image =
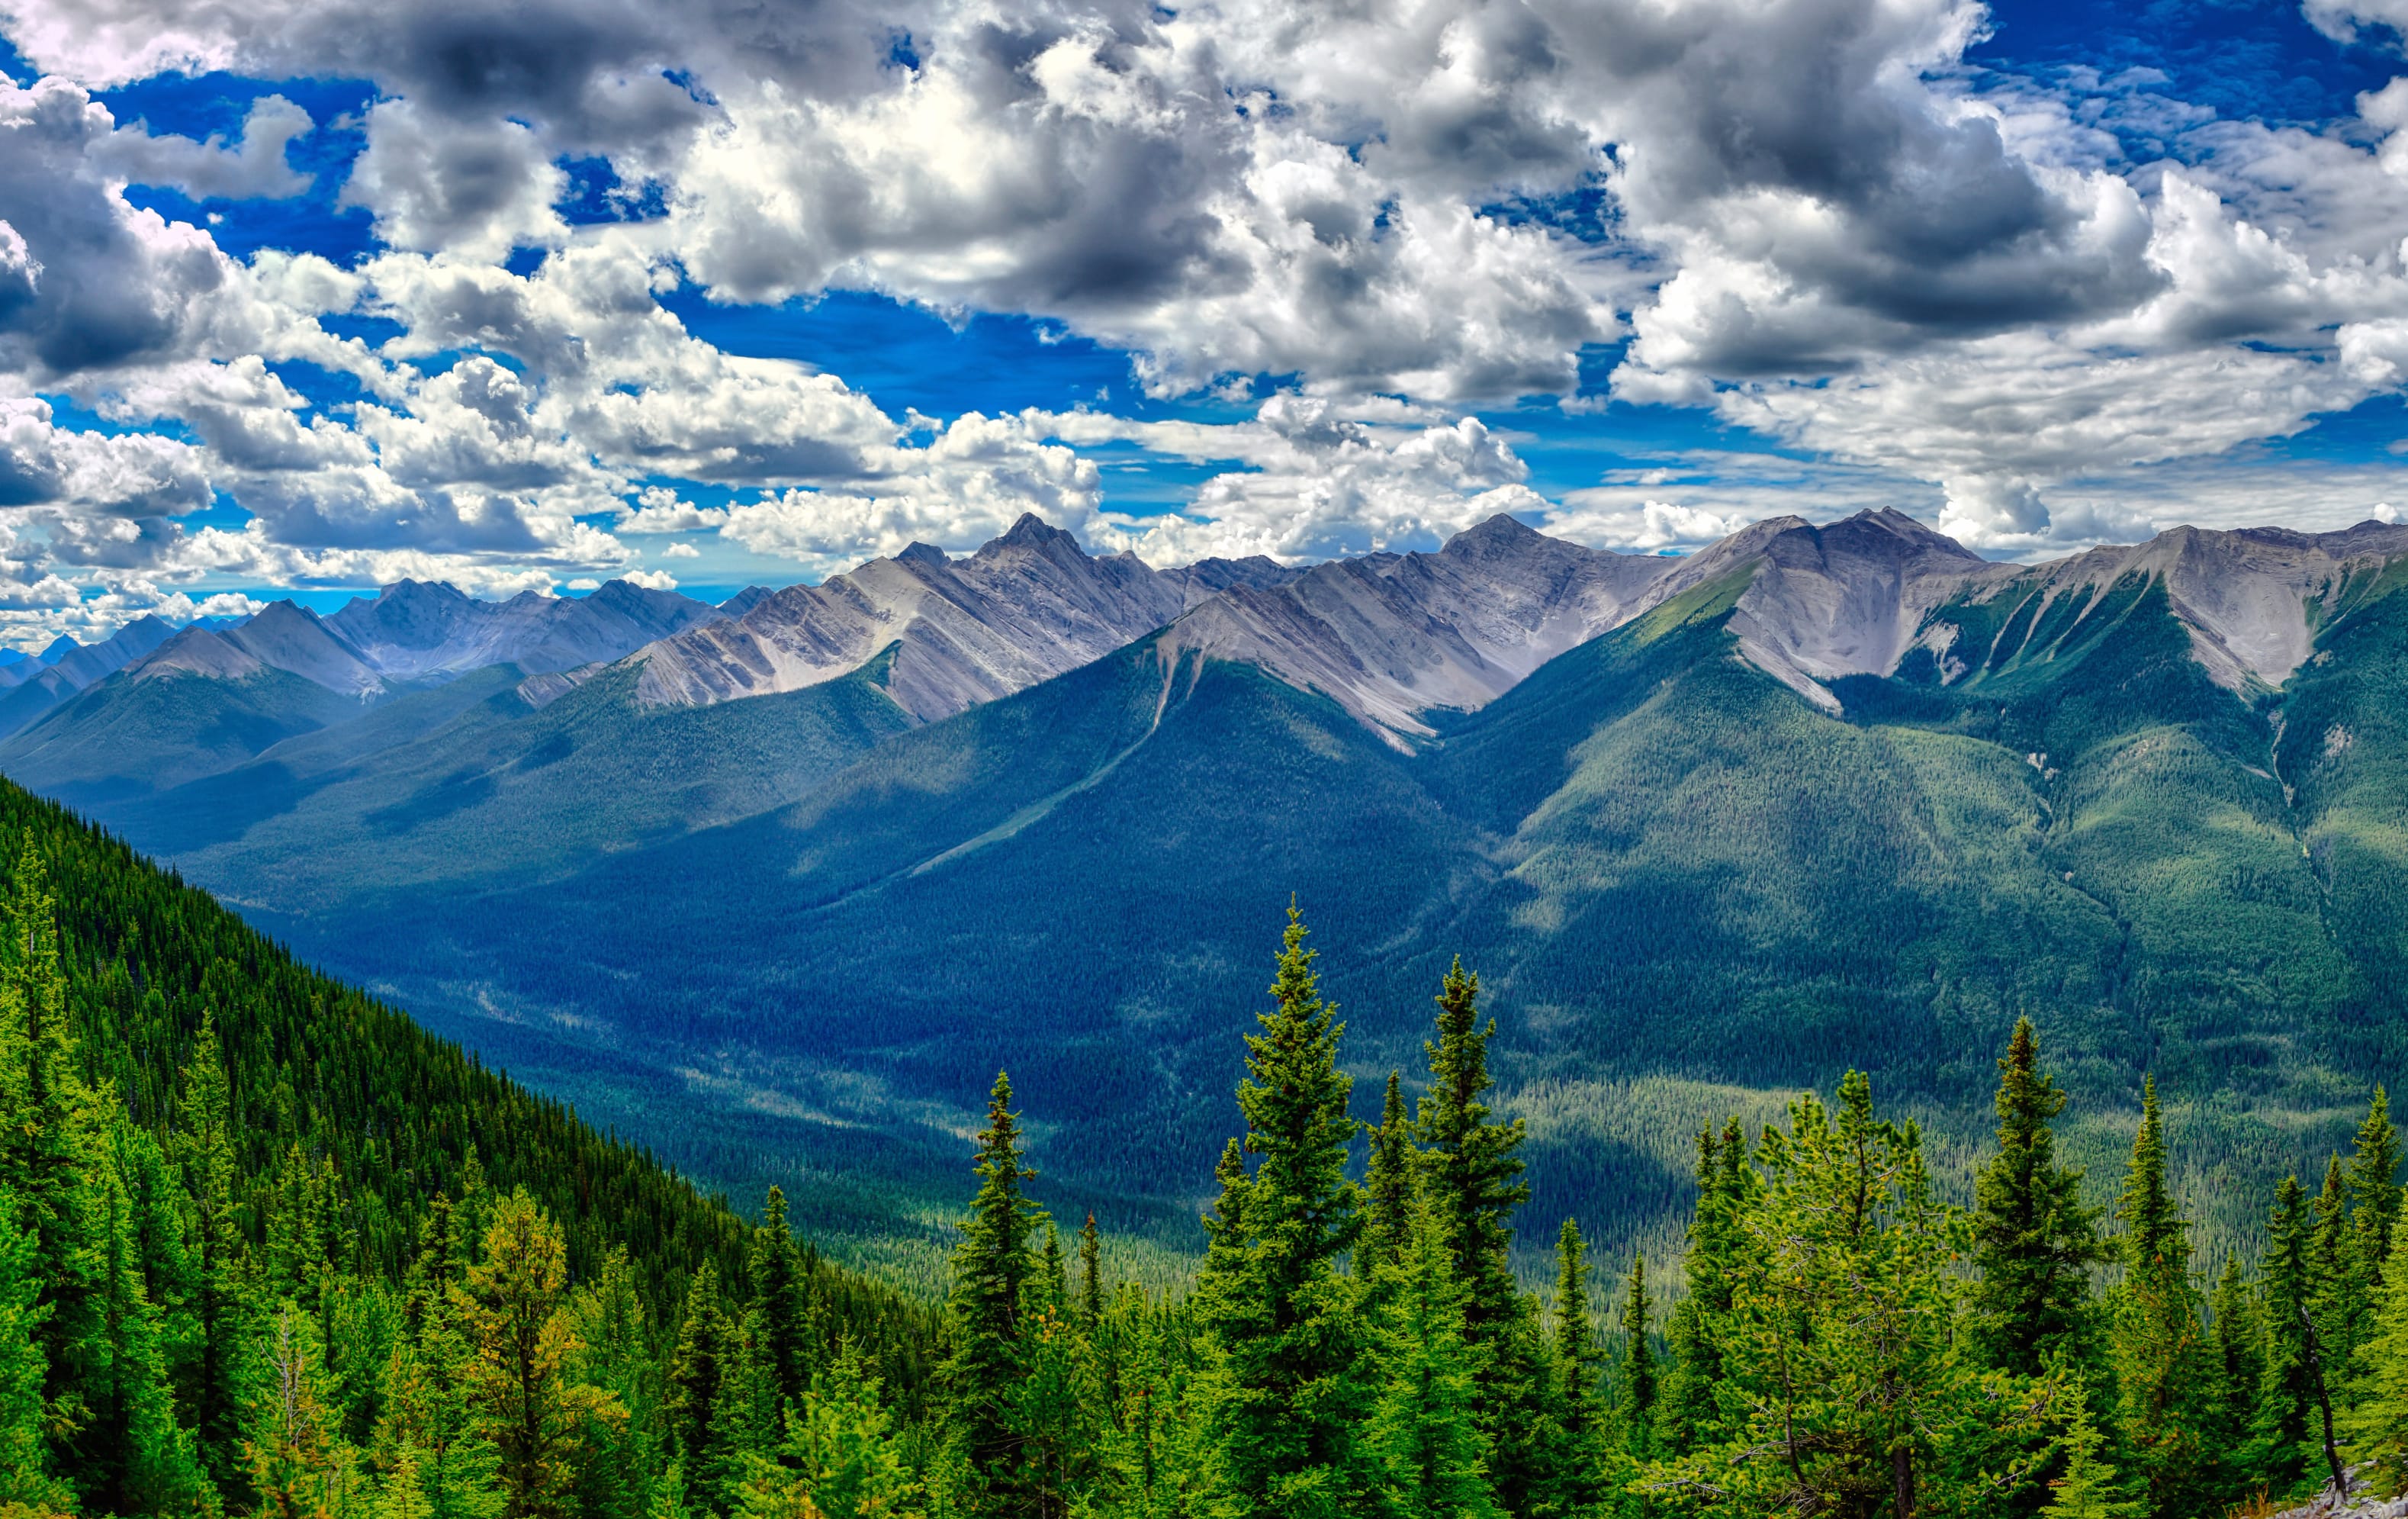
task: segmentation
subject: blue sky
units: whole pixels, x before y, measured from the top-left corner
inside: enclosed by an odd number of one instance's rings
[[[276,3],[243,20],[136,3],[125,26],[38,4],[0,23],[0,130],[20,147],[0,180],[0,638],[21,644],[291,593],[321,605],[402,573],[450,578],[482,594],[577,589],[619,573],[707,595],[820,576],[921,537],[966,552],[1027,509],[1154,560],[1426,547],[1495,509],[1607,547],[1680,552],[1760,516],[1902,506],[1993,554],[2036,558],[2186,521],[2325,528],[2393,514],[2408,361],[2408,143],[2395,1],[1843,4],[1398,7],[1307,26],[1277,6],[1066,11],[1004,39],[968,4],[814,7],[764,48],[740,7],[385,7]]]

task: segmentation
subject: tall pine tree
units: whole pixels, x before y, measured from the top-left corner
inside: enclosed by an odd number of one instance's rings
[[[2167,1146],[2154,1078],[2144,1081],[2143,1115],[2116,1214],[2123,1228],[2124,1277],[2110,1304],[2121,1434],[2152,1519],[2172,1519],[2194,1512],[2202,1501],[2210,1454],[2205,1447],[2206,1402],[2212,1384],[2196,1289],[2189,1276],[2189,1231],[2171,1189]]]
[[[1211,1455],[1203,1508],[1216,1519],[1331,1519],[1361,1512],[1379,1489],[1378,1464],[1357,1440],[1377,1392],[1358,1282],[1337,1268],[1356,1243],[1362,1224],[1357,1190],[1343,1174],[1355,1125],[1348,1115],[1349,1081],[1336,1062],[1343,1027],[1321,997],[1302,916],[1291,906],[1269,1011],[1257,1016],[1261,1032],[1248,1036],[1247,1075],[1237,1094],[1255,1169],[1237,1186],[1225,1159],[1223,1206],[1195,1299],[1205,1367],[1198,1394]]]
[[[1030,1247],[1036,1216],[1022,1185],[1037,1173],[1023,1163],[1017,1115],[1010,1111],[1011,1088],[1008,1074],[999,1072],[992,1088],[987,1126],[979,1136],[976,1171],[982,1182],[953,1257],[953,1284],[948,1311],[953,1347],[944,1371],[954,1446],[972,1475],[978,1512],[1013,1512],[1024,1467],[1025,1439],[1014,1414],[1024,1364],[1021,1342],[1025,1299],[1040,1267]]]
[[[2096,1228],[2101,1211],[2084,1205],[2081,1170],[2057,1165],[2051,1122],[2064,1111],[2068,1098],[2040,1066],[2037,1034],[2028,1017],[2017,1021],[2007,1055],[1999,1062],[2001,1081],[1995,1099],[1999,1153],[1977,1175],[1971,1225],[1976,1279],[1971,1294],[1969,1328],[1990,1364],[2021,1376],[2040,1376],[2055,1355],[2084,1359],[2089,1327],[2089,1270],[2114,1255]]]

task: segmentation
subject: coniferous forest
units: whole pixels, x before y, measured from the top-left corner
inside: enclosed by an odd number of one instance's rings
[[[2352,1153],[2269,1197],[2254,1264],[2233,1256],[2211,1283],[2197,1267],[2153,1086],[2113,1203],[2057,1158],[2053,1129],[2067,1107],[2029,1020],[1999,1057],[1996,1139],[1965,1199],[1942,1195],[1914,1125],[1887,1120],[1858,1073],[1753,1134],[1734,1120],[1697,1136],[1697,1195],[1678,1282],[1590,1255],[1576,1221],[1561,1221],[1551,1288],[1534,1293],[1508,1265],[1527,1197],[1521,1125],[1493,1112],[1479,980],[1458,965],[1441,982],[1423,1071],[1390,1076],[1378,1125],[1352,1120],[1340,1023],[1294,910],[1247,1066],[1194,1282],[1167,1293],[1107,1280],[1102,1240],[1039,1207],[1009,1076],[997,1076],[942,1310],[867,1283],[798,1246],[775,1192],[754,1224],[366,999],[296,966],[215,905],[60,811],[12,792],[0,969],[0,1514],[522,1519],[525,1516],[1180,1516],[1183,1519],[1535,1519],[1539,1516],[1974,1515],[2165,1519],[2264,1512],[2343,1479],[2391,1493],[2408,1482],[2408,1235],[2401,1232],[2400,1140],[2374,1086]]]

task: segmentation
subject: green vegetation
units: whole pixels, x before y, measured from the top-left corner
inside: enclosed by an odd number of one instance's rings
[[[1136,646],[1018,695],[908,732],[882,726],[874,678],[689,712],[641,711],[605,678],[532,713],[504,689],[402,761],[365,756],[346,735],[383,714],[289,741],[257,765],[105,814],[304,953],[393,997],[530,1082],[747,1197],[781,1184],[801,1224],[847,1257],[934,1294],[959,1202],[958,1136],[976,1131],[997,1068],[1039,1121],[1025,1139],[1069,1219],[1096,1212],[1118,1268],[1157,1288],[1190,1278],[1235,1080],[1251,955],[1290,891],[1317,914],[1348,1008],[1352,1117],[1371,1121],[1393,1067],[1408,1109],[1422,1099],[1419,1005],[1459,949],[1496,1015],[1484,1104],[1522,1125],[1531,1209],[1578,1219],[1600,1260],[1639,1253],[1670,1283],[1693,1188],[1687,1137],[1734,1112],[1756,1127],[1855,1068],[1922,1131],[1934,1186],[1971,1203],[1996,1055],[2024,1014],[2046,1030],[2067,1108],[2055,1162],[2101,1177],[2134,1138],[2145,1072],[2157,1077],[2172,1184],[2192,1202],[2190,1243],[2211,1283],[2230,1254],[2252,1257],[2272,1185],[2347,1146],[2366,1081],[2408,1060],[2408,603],[2389,572],[2358,577],[2314,608],[2317,652],[2279,692],[2216,687],[2154,580],[2055,596],[2019,577],[1935,611],[1899,678],[1837,681],[1835,717],[1735,656],[1739,576],[1707,585],[1559,658],[1410,754],[1258,669]],[[1545,1279],[1550,1240],[1521,1240],[1510,1262],[1518,1282]]]
[[[2397,1138],[2380,1087],[2319,1197],[2285,1180],[2255,1274],[2227,1255],[2209,1312],[2171,1139],[2151,1082],[2110,1233],[2056,1144],[2068,1104],[2028,1020],[2007,1039],[1971,1211],[1945,1200],[1917,1124],[1883,1115],[1862,1071],[1756,1125],[1735,1115],[1700,1125],[1679,1299],[1659,1340],[1642,1255],[1612,1298],[1598,1292],[1580,1226],[1559,1227],[1552,1299],[1523,1290],[1509,1264],[1542,1169],[1524,1121],[1494,1112],[1482,982],[1456,962],[1442,973],[1409,1117],[1398,1072],[1375,1126],[1354,1118],[1341,1024],[1294,907],[1244,1069],[1193,1286],[1111,1285],[1093,1216],[1067,1251],[1010,1080],[994,1081],[941,1315],[868,1284],[798,1245],[778,1191],[756,1226],[357,994],[305,971],[209,902],[50,806],[3,792],[0,820],[16,847],[0,904],[0,1512],[16,1518],[235,1514],[320,1519],[1751,1519],[1784,1511],[1881,1519],[2046,1515],[2207,1519],[2258,1495],[2307,1496],[2347,1462],[2400,1482],[2408,1275]]]

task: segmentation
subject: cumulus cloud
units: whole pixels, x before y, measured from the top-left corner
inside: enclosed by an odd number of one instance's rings
[[[1617,341],[1615,401],[1698,407],[1803,456],[1870,505],[1914,501],[1969,541],[2014,553],[2144,529],[2160,512],[2100,493],[2276,437],[2408,382],[2408,80],[2361,97],[2357,121],[2311,126],[2222,121],[2137,74],[2003,78],[1966,63],[1988,14],[1975,0],[1456,0],[1359,6],[829,0],[790,12],[738,0],[373,6],[364,0],[96,0],[18,10],[0,25],[49,79],[0,89],[0,394],[22,396],[0,483],[58,518],[47,550],[93,574],[318,579],[412,566],[496,588],[628,569],[633,537],[697,537],[823,568],[922,538],[967,548],[1028,509],[1155,560],[1259,551],[1290,558],[1427,543],[1499,509],[1623,548],[1682,547],[1779,505],[1778,467],[1655,481],[1612,477],[1549,502],[1485,408],[1541,395],[1580,411],[1581,360]],[[839,374],[705,343],[662,304],[681,286],[724,304],[872,291],[947,315],[1015,311],[1128,352],[1135,380],[1160,398],[1270,394],[1250,420],[1204,423],[1078,412],[900,417]],[[369,212],[382,251],[347,269],[304,253],[227,259],[206,232],[134,208],[129,180],[225,201],[297,192],[284,150],[313,123],[281,96],[263,96],[235,140],[191,141],[118,123],[87,90],[173,68],[369,79],[378,90],[342,196]],[[1108,456],[1212,466],[1174,511],[1112,511]],[[572,158],[606,162],[633,220],[573,227],[561,209]],[[32,397],[58,391],[153,440],[71,443]],[[2398,25],[2397,0],[2308,0],[2308,17],[2336,37]],[[293,359],[350,379],[357,394],[316,405],[282,369]],[[185,534],[175,518],[217,491],[251,519]]]
[[[154,136],[140,129],[116,132],[108,138],[100,161],[127,181],[177,188],[194,200],[283,199],[305,193],[313,180],[291,168],[285,153],[289,143],[312,130],[315,123],[307,111],[280,94],[269,94],[256,100],[247,114],[239,138],[231,145],[219,136],[203,142],[173,135]]]

